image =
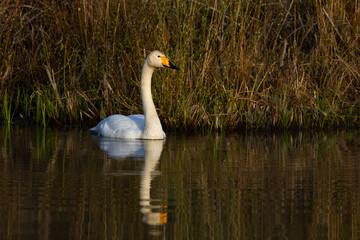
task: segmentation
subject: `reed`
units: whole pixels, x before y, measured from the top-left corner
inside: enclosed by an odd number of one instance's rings
[[[11,103],[11,99],[8,99],[7,91],[6,90],[3,97],[2,110],[2,111],[4,118],[5,123],[10,124],[12,121],[13,116],[12,115]]]
[[[163,50],[182,70],[177,72],[169,71],[156,72],[153,81],[153,98],[164,126],[169,129],[220,130],[242,128],[320,128],[359,125],[360,43],[360,1],[297,1],[293,0],[273,1],[178,1],[101,1],[97,0],[49,2],[4,0],[0,4],[0,56],[1,100],[3,122],[21,119],[42,125],[55,124],[94,124],[100,119],[115,113],[129,114],[142,112],[139,87],[141,67],[148,52],[155,49]]]

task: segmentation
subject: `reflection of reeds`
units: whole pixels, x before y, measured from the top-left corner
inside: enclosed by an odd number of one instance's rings
[[[272,139],[259,136],[248,136],[244,137],[232,136],[202,139],[190,138],[172,145],[169,138],[162,157],[169,161],[162,161],[162,172],[168,172],[168,178],[163,184],[164,188],[169,189],[169,198],[178,200],[177,211],[173,212],[176,222],[167,229],[170,235],[188,234],[206,239],[254,239],[282,239],[282,236],[293,239],[320,239],[324,238],[339,239],[343,238],[358,239],[360,230],[359,193],[360,169],[355,156],[359,156],[359,149],[351,142],[359,136],[345,136],[337,133],[313,134],[275,135]]]
[[[324,238],[345,239],[359,239],[360,219],[359,204],[360,168],[356,156],[360,156],[358,145],[359,133],[312,133],[276,134],[269,137],[254,135],[239,135],[175,138],[169,137],[164,146],[160,162],[161,175],[154,178],[151,184],[152,194],[157,198],[166,199],[168,219],[164,233],[166,238],[191,239],[280,239],[283,235],[290,239],[320,239]],[[11,131],[7,128],[0,132],[0,182],[1,186],[0,211],[0,239],[17,239],[22,237],[26,228],[34,239],[43,239],[47,236],[65,236],[72,239],[146,239],[149,230],[142,224],[139,202],[139,177],[129,176],[116,177],[103,173],[125,169],[142,170],[143,161],[115,161],[99,150],[96,143],[89,138],[86,131],[52,131],[40,129],[31,130],[12,126]]]
[[[11,122],[14,115],[46,125],[50,122],[60,123],[74,123],[84,121],[94,121],[114,113],[128,114],[142,111],[139,96],[139,80],[141,65],[144,60],[144,50],[163,49],[182,68],[180,72],[163,71],[155,74],[153,94],[161,118],[167,127],[176,128],[220,129],[241,127],[254,128],[275,127],[279,128],[351,125],[359,124],[359,82],[360,76],[359,53],[359,30],[360,13],[358,1],[267,1],[189,1],[156,2],[79,0],[53,3],[32,1],[15,1],[5,0],[0,3],[0,57],[0,75],[1,83],[0,98],[6,97],[10,102],[1,101],[3,110],[2,119]],[[13,97],[21,93],[19,98]]]
[[[98,159],[103,159],[107,162],[107,158],[97,147],[97,143],[87,136],[89,132],[85,131],[86,143],[79,141],[83,137],[81,132],[64,131],[60,132],[40,129],[23,129],[16,127],[0,129],[0,154],[1,184],[0,213],[4,216],[0,221],[0,239],[9,239],[27,238],[36,239],[46,239],[55,236],[61,236],[72,239],[82,239],[90,236],[95,239],[101,239],[107,234],[114,237],[118,235],[125,239],[135,239],[127,236],[139,234],[139,226],[126,225],[127,221],[134,222],[137,218],[141,223],[141,214],[135,216],[133,211],[138,211],[139,205],[137,200],[131,205],[119,196],[129,195],[128,186],[137,188],[130,198],[138,199],[138,181],[134,183],[126,178],[120,183],[110,176],[103,174],[103,163]],[[111,167],[114,168],[114,162]]]

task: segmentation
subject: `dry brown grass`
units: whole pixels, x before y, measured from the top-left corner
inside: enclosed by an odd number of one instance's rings
[[[59,2],[17,1],[4,0],[0,5],[0,59],[1,99],[6,95],[7,100],[2,102],[3,118],[11,122],[19,116],[45,125],[49,123],[62,123],[95,122],[105,116],[116,113],[127,114],[141,112],[139,81],[141,66],[147,53],[155,48],[164,51],[182,70],[178,72],[164,71],[155,73],[153,83],[153,96],[161,119],[166,127],[177,129],[232,129],[240,127],[253,128],[305,128],[335,126],[351,126],[359,124],[360,57],[360,1],[330,1],[325,4],[321,1],[212,1],[148,1],[143,4],[139,1],[63,1]]]

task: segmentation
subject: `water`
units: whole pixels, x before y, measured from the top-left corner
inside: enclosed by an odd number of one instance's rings
[[[91,135],[86,129],[44,129],[28,127],[2,127],[0,133],[0,239],[360,239],[360,131],[345,131],[288,133],[263,135],[255,134],[221,134],[186,136],[168,134],[166,141],[129,141],[99,138]]]

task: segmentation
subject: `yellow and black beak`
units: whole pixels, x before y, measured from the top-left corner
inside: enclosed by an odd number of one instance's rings
[[[171,63],[167,57],[160,57],[161,61],[163,66],[169,68],[177,70],[179,70],[179,68]]]

